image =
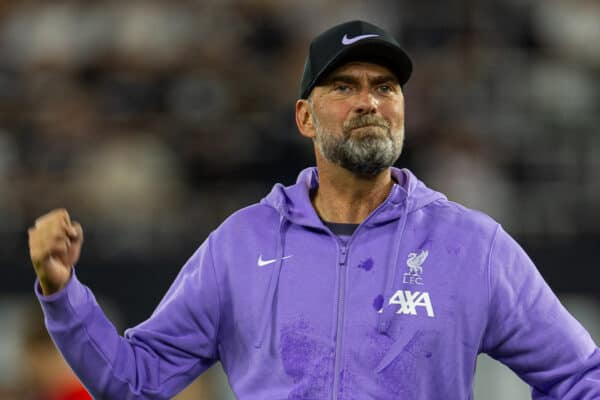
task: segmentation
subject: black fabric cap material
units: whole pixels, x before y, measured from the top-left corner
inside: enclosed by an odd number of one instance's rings
[[[390,69],[397,77],[400,85],[404,85],[408,80],[412,72],[412,63],[408,55],[391,35],[379,27],[363,21],[351,21],[333,27],[322,33],[311,42],[305,65],[300,87],[300,99],[306,99],[319,80],[339,66],[351,61],[364,61],[383,65]]]

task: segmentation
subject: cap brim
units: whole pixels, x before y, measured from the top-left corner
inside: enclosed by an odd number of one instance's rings
[[[412,62],[408,55],[399,47],[390,43],[377,39],[365,39],[353,45],[344,48],[333,57],[315,76],[302,95],[302,98],[307,98],[311,90],[318,85],[321,80],[338,67],[349,62],[356,61],[360,61],[369,62],[382,65],[390,69],[396,76],[400,85],[404,85],[410,78],[412,71]]]

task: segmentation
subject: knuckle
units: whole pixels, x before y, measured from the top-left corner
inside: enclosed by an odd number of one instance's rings
[[[58,245],[63,245],[69,242],[67,238],[63,236],[57,236],[59,237],[55,237],[53,241],[53,244]]]
[[[62,243],[63,244],[56,243],[58,244],[53,245],[50,251],[49,250],[49,254],[63,254],[67,252],[67,249],[66,244]]]
[[[68,221],[70,219],[68,211],[64,208],[61,208],[60,211],[60,215]]]
[[[52,232],[55,233],[65,233],[67,228],[62,222],[58,222],[58,223],[52,225]]]
[[[56,231],[51,234],[52,239],[59,241],[64,240],[66,237],[65,233],[62,231]]]
[[[37,219],[41,221],[48,220],[54,221],[57,220],[64,220],[68,217],[68,213],[66,209],[62,208],[57,208],[59,209],[55,209]]]

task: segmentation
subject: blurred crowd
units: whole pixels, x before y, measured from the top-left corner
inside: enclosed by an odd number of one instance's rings
[[[383,0],[379,1],[205,0],[158,1],[0,0],[0,250],[3,271],[12,271],[0,284],[3,293],[31,293],[33,279],[26,250],[26,229],[42,213],[56,207],[65,207],[83,224],[86,240],[79,273],[87,276],[97,290],[121,303],[125,324],[136,323],[151,310],[184,261],[203,240],[230,212],[261,199],[275,181],[291,184],[299,170],[314,163],[311,144],[296,132],[293,113],[307,45],[314,35],[333,24],[350,19],[364,19],[391,30],[413,57],[414,74],[405,88],[407,136],[404,152],[397,165],[410,168],[427,183],[454,200],[489,213],[526,244],[548,277],[576,264],[578,281],[557,289],[572,290],[576,284],[599,277],[596,271],[581,275],[600,238],[600,61],[600,0]],[[136,294],[122,289],[137,284]]]

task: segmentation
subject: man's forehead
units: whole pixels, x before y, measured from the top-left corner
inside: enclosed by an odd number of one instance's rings
[[[352,61],[338,67],[328,74],[322,80],[323,83],[330,82],[340,76],[353,76],[357,77],[366,76],[369,78],[388,77],[396,81],[398,81],[394,73],[390,69],[383,65],[369,62],[357,61]]]

